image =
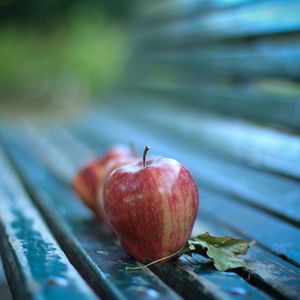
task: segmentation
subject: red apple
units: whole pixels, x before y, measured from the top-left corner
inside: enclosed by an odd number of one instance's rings
[[[113,148],[107,152],[104,156],[97,159],[91,161],[80,169],[74,178],[73,183],[74,189],[83,202],[95,213],[98,218],[103,218],[103,213],[102,209],[103,205],[99,206],[98,202],[104,200],[100,199],[99,201],[99,190],[101,195],[106,178],[114,168],[118,167],[126,163],[132,162],[135,158],[133,154],[131,149],[122,146],[118,146]]]
[[[106,182],[104,192],[104,206],[107,220],[115,232],[123,248],[136,259],[140,261],[147,259],[156,260],[174,253],[184,246],[190,236],[198,210],[198,189],[192,175],[184,166],[174,159],[168,158],[156,158],[146,161],[146,155],[150,147],[145,148],[143,161],[136,162],[125,165],[117,169],[111,173]]]

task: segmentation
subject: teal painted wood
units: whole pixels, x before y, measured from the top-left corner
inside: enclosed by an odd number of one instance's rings
[[[83,144],[76,136],[71,134],[64,128],[60,126],[53,126],[53,129],[50,124],[51,132],[47,135],[48,141],[52,145],[56,146],[61,154],[62,145],[68,145],[68,151],[66,156],[69,157],[70,163],[75,167],[77,171],[80,166],[90,160],[100,155],[99,153]],[[42,137],[40,135],[39,139]]]
[[[199,296],[211,298],[212,297],[218,297],[218,299],[225,299],[233,293],[232,289],[228,289],[229,285],[234,286],[238,286],[245,291],[246,294],[257,299],[268,297],[247,284],[243,279],[233,273],[230,278],[224,273],[221,275],[216,272],[209,266],[200,268],[196,262],[192,263],[188,263],[184,260],[180,260],[180,262],[167,264],[163,266],[155,267],[153,269],[160,277],[172,287],[188,299],[199,299]],[[60,136],[60,152],[64,154],[66,142],[63,138],[66,137],[65,134]],[[81,145],[72,143],[72,150],[74,155],[76,149],[78,149],[78,157],[75,159],[82,159],[80,152]],[[51,152],[47,151],[48,155],[51,155]],[[54,142],[51,138],[49,143]],[[54,168],[53,172],[57,172]],[[49,164],[48,167],[52,168]]]
[[[131,106],[129,112],[130,118],[134,118],[141,122],[151,124],[151,128],[157,130],[165,129],[170,134],[178,138],[196,148],[212,153],[221,157],[229,158],[254,167],[271,171],[287,176],[294,177],[300,179],[300,136],[249,123],[239,120],[235,120],[231,118],[205,114],[200,111],[196,111],[192,109],[174,105],[174,103],[154,103],[150,106],[146,105],[140,101],[136,100],[129,105],[127,100],[126,105],[118,104],[124,113],[126,113],[126,107]]]
[[[70,263],[46,226],[39,213],[33,206],[11,167],[1,149],[0,154],[0,166],[1,172],[0,179],[0,235],[1,253],[7,277],[14,299],[53,299],[57,300],[62,299],[98,299],[94,293],[87,285]]]
[[[9,286],[6,279],[2,263],[1,259],[1,255],[0,258],[0,298],[4,300],[12,300],[12,296],[10,291]]]
[[[191,84],[187,85],[183,83],[172,84],[143,84],[132,86],[131,93],[136,97],[146,97],[154,99],[160,99],[176,101],[180,104],[187,103],[194,108],[213,112],[235,117],[243,118],[247,120],[256,121],[265,124],[272,125],[272,124],[298,130],[300,128],[299,111],[299,102],[298,97],[285,95],[264,93],[254,86],[247,89],[247,85],[240,84],[236,85],[228,84],[227,86],[223,84]]]
[[[44,130],[41,130],[39,122],[27,122],[28,126],[24,131],[24,135],[29,145],[33,144],[34,145],[32,150],[38,157],[42,159],[49,168],[54,169],[53,162],[59,158],[61,163],[57,166],[57,170],[55,170],[56,175],[66,173],[63,176],[69,183],[80,167],[91,159],[93,159],[99,155],[99,153],[81,143],[77,137],[69,133],[65,128],[49,122]],[[64,169],[71,170],[65,173]],[[47,155],[47,153],[51,153],[51,155]],[[63,146],[64,150],[61,150]]]
[[[297,299],[300,291],[300,269],[294,266],[256,244],[250,248],[246,257],[248,265],[249,265],[248,270],[251,274],[250,281],[259,286],[265,290],[275,292],[274,296],[280,299],[280,298],[285,297],[291,299]],[[228,235],[243,238],[246,236],[241,235],[235,230],[229,227],[227,220],[225,223],[215,216],[201,209],[196,222],[194,234],[201,232],[208,232],[220,236]]]
[[[175,288],[187,299],[195,300],[202,299],[232,299],[245,299],[245,296],[250,299],[271,299],[271,297],[253,287],[242,278],[233,272],[220,272],[215,270],[207,259],[199,256],[196,258],[191,258],[185,255],[176,261],[165,263],[161,266],[155,265],[150,268],[157,274],[169,285]],[[236,289],[242,292],[240,293],[235,293]],[[180,281],[183,284],[179,284]]]
[[[70,182],[70,179],[73,177],[79,166],[79,164],[76,166],[70,164],[70,155],[66,156],[62,156],[54,144],[47,143],[47,140],[41,135],[39,133],[32,125],[29,121],[22,125],[22,130],[24,134],[29,133],[27,138],[32,137],[29,142],[32,149],[34,149],[35,153],[41,155],[49,150],[52,154],[52,157],[45,155],[44,157],[45,163],[52,166],[53,169],[56,169],[56,173],[59,177],[59,178],[65,182]],[[38,139],[38,143],[34,142]],[[43,126],[40,123],[39,126]]]
[[[151,65],[152,68],[155,64],[159,69],[163,66],[170,68],[179,72],[188,71],[192,74],[196,74],[203,73],[207,76],[215,76],[216,78],[224,76],[240,76],[243,78],[260,78],[264,76],[270,76],[295,78],[299,78],[300,74],[299,68],[300,48],[298,37],[290,38],[292,37],[275,37],[267,39],[244,42],[219,43],[212,45],[188,45],[181,44],[179,39],[177,46],[170,44],[165,45],[155,44],[151,47],[147,47],[143,48],[143,45],[138,45],[136,50],[133,54],[135,59],[135,65]]]
[[[300,222],[298,211],[300,210],[299,205],[300,190],[298,182],[275,175],[266,173],[240,165],[232,161],[226,161],[203,152],[201,148],[193,146],[191,143],[187,143],[184,137],[166,130],[162,127],[157,128],[145,119],[141,120],[137,120],[138,113],[128,114],[126,119],[126,110],[122,108],[122,113],[118,114],[109,109],[106,111],[102,107],[102,112],[93,116],[89,115],[85,124],[85,136],[89,135],[91,139],[94,137],[99,139],[106,138],[110,143],[135,141],[142,151],[144,145],[149,144],[155,145],[152,148],[161,154],[166,155],[171,155],[176,157],[190,168],[193,172],[197,173],[199,180],[204,184],[222,192],[226,195],[232,195],[236,197],[241,201],[261,209],[299,226]],[[98,122],[102,122],[111,129],[114,135],[108,136],[106,131]]]
[[[168,24],[152,29],[150,26],[148,31],[142,30],[136,34],[138,43],[161,43],[169,41],[181,39],[190,40],[194,39],[201,40],[213,40],[231,38],[237,38],[270,34],[274,34],[286,32],[294,32],[300,30],[300,18],[298,12],[300,9],[300,4],[298,0],[281,1],[276,0],[272,1],[260,1],[218,12],[208,14],[204,16],[191,18],[175,23]]]
[[[83,205],[74,194],[70,187],[65,185],[54,177],[35,159],[30,155],[31,145],[27,147],[8,135],[2,135],[6,147],[15,163],[34,200],[73,265],[80,270],[82,275],[86,280],[98,293],[109,299],[182,299],[168,287],[155,275],[147,270],[143,270],[136,272],[128,272],[124,270],[127,265],[136,265],[136,262],[127,255],[114,240],[113,236],[109,230],[105,227],[96,223],[91,214]]]
[[[205,212],[215,216],[233,228],[238,232],[251,239],[255,240],[259,243],[275,253],[280,255],[296,265],[300,267],[300,230],[285,223],[279,221],[275,218],[264,213],[254,208],[248,207],[231,197],[227,197],[219,193],[213,192],[209,189],[202,187],[202,203]],[[217,209],[221,207],[223,209]]]
[[[52,123],[52,127],[49,123],[47,129],[42,133],[37,129],[41,125],[36,123],[36,127],[28,121],[22,135],[26,137],[27,143],[32,147],[32,152],[42,160],[56,175],[59,178],[67,184],[71,184],[73,178],[80,167],[84,164],[88,162],[90,158],[96,157],[97,153],[86,147],[85,147],[78,142],[76,137],[71,135],[65,130],[63,128],[59,128]],[[68,155],[62,155],[66,150],[61,151],[57,146],[61,139],[63,139],[67,150]],[[45,155],[45,153],[51,153],[51,155]],[[51,137],[51,142],[49,142],[49,137]]]
[[[226,8],[253,2],[255,0],[232,0],[228,1],[220,0],[216,1],[186,0],[166,0],[164,1],[150,2],[144,1],[140,1],[137,4],[137,13],[140,19],[137,26],[139,26],[152,23],[152,27],[153,26],[161,25],[162,22],[171,21],[174,19],[178,20],[182,18],[192,17],[196,13],[200,14],[204,12]]]
[[[275,256],[259,247],[256,247],[256,251],[249,256],[252,261],[249,267],[249,272],[252,274],[259,285],[266,285],[266,289],[271,289],[277,294],[293,299],[299,291],[300,270],[292,265]],[[221,226],[217,231],[218,226],[213,226],[217,219],[207,210],[205,210],[205,205],[202,200],[201,200],[199,222],[201,225],[202,229],[193,233],[205,232],[205,228],[210,232],[214,232],[217,234],[237,235],[237,232],[242,233],[239,229],[242,225],[244,223],[240,220],[239,224],[227,225],[226,230],[220,231]],[[80,136],[91,143],[91,145],[100,147],[99,150],[105,148],[105,140],[108,140],[108,145],[114,142],[110,135],[101,134],[99,130],[96,135],[89,127],[86,132],[82,132]],[[280,246],[280,242],[277,235],[273,235],[269,238],[274,239],[270,244],[264,243],[264,247],[273,247],[274,242]],[[226,214],[224,217],[230,220],[235,213],[234,206],[236,205],[231,205],[229,209],[231,213]],[[289,226],[289,238],[297,237],[299,231],[295,230],[293,234],[293,228]],[[256,236],[253,237],[254,230],[249,234],[251,225],[248,225],[248,231],[242,236],[254,239]],[[251,215],[252,219],[248,218],[247,219],[250,224],[258,218],[259,214],[263,215],[260,211],[258,215]],[[268,220],[264,222],[265,228],[264,235],[268,235],[269,229],[269,221]],[[134,132],[133,128],[128,129],[128,127],[123,125],[122,135],[124,136],[124,132]],[[284,223],[279,222],[275,219],[271,217],[270,218],[276,224],[283,224],[283,228],[286,227]],[[203,198],[202,191],[204,187],[200,183],[200,199]],[[222,213],[222,210],[218,209],[223,205],[217,204],[214,209]],[[115,127],[111,127],[112,132],[115,134],[120,131]],[[108,127],[112,125],[105,120],[99,118],[99,120],[103,120]],[[162,140],[155,142],[155,145],[162,145]],[[243,216],[247,214],[248,207],[247,209],[245,206]],[[142,136],[136,136],[136,141],[140,140]],[[145,131],[143,136],[150,137]],[[118,134],[117,139],[121,142],[120,136]],[[297,249],[294,247],[294,253],[297,254]],[[235,229],[228,229],[228,225]],[[165,276],[162,272],[159,276]],[[128,137],[128,136],[124,138],[132,138],[132,136]],[[297,242],[293,245],[297,247]],[[171,151],[177,148],[173,147]],[[226,221],[227,224],[231,222]],[[152,149],[155,150],[154,146]],[[280,226],[282,232],[282,227]]]

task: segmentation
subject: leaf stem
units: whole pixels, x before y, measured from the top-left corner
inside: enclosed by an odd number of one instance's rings
[[[152,265],[166,260],[167,259],[173,258],[178,255],[180,254],[180,256],[183,252],[185,248],[185,246],[174,253],[170,255],[166,256],[142,266],[126,266],[125,270],[139,270],[144,269]]]

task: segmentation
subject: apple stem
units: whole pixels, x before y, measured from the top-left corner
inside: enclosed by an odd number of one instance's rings
[[[143,157],[143,166],[145,169],[146,163],[146,158],[147,154],[151,147],[148,145],[147,144],[144,150]]]

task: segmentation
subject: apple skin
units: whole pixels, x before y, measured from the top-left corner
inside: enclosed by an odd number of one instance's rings
[[[198,210],[198,189],[191,173],[181,164],[174,159],[166,158],[155,158],[146,162],[145,167],[142,162],[130,163],[115,170],[111,173],[106,182],[104,192],[104,207],[107,221],[115,232],[122,247],[133,257],[140,262],[146,259],[156,260],[174,253],[184,246],[190,236]]]
[[[103,211],[102,209],[103,205],[99,205],[99,194],[99,190],[103,191],[104,184],[107,176],[116,168],[124,164],[131,162],[136,159],[133,155],[131,150],[127,147],[121,146],[116,146],[109,150],[104,156],[97,159],[91,161],[79,169],[73,180],[73,187],[75,191],[86,206],[90,208],[96,215],[97,219],[103,219]],[[102,203],[104,201],[101,199]],[[103,192],[100,193],[102,195]]]
[[[95,212],[98,220],[106,220],[106,216],[104,208],[104,189],[105,183],[110,174],[116,169],[120,167],[129,163],[131,163],[137,160],[138,159],[134,156],[124,156],[113,159],[108,163],[107,164],[105,170],[104,169],[102,175],[101,179],[99,176],[98,181],[99,182],[98,186],[96,198]]]

